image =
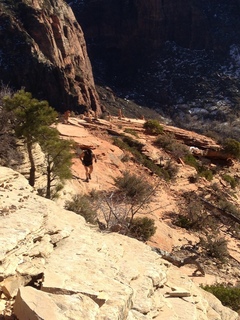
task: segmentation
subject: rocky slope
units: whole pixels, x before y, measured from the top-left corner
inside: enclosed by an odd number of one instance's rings
[[[95,119],[70,117],[68,125],[60,123],[56,126],[64,139],[74,139],[78,144],[94,146],[98,162],[95,164],[91,182],[86,184],[84,169],[78,157],[74,158],[72,169],[73,179],[67,183],[60,197],[55,203],[40,197],[29,186],[19,172],[25,172],[27,163],[17,167],[18,172],[3,167],[0,171],[1,215],[1,259],[2,263],[0,267],[2,299],[0,304],[3,316],[8,319],[14,303],[14,312],[20,320],[35,319],[37,315],[45,319],[137,319],[189,319],[238,319],[238,315],[223,306],[213,297],[199,288],[198,284],[211,284],[217,282],[238,283],[240,258],[238,238],[231,230],[237,223],[232,224],[223,211],[219,214],[216,207],[211,207],[207,214],[213,218],[217,215],[214,228],[228,241],[229,256],[225,263],[220,262],[213,257],[209,258],[199,244],[200,233],[178,227],[173,222],[187,207],[185,192],[193,192],[196,196],[194,203],[196,210],[204,210],[199,205],[200,196],[209,205],[215,203],[217,187],[223,189],[222,198],[239,205],[239,191],[238,186],[234,192],[222,177],[225,173],[238,175],[239,166],[237,162],[231,167],[222,167],[222,172],[217,174],[211,182],[203,178],[190,184],[189,178],[196,174],[196,169],[171,159],[179,169],[176,179],[168,183],[154,175],[150,170],[130,159],[126,162],[121,161],[125,153],[112,143],[112,135],[130,134],[124,132],[126,128],[134,130],[138,133],[138,138],[144,145],[143,152],[156,162],[161,158],[164,164],[171,155],[153,145],[154,137],[145,134],[142,120],[112,117],[111,121]],[[112,190],[114,177],[121,175],[124,170],[129,170],[153,182],[161,181],[160,186],[151,205],[152,211],[149,216],[155,220],[157,231],[147,244],[142,243],[116,233],[102,232],[97,227],[86,224],[82,218],[71,212],[62,209],[66,200],[70,200],[74,194],[91,192],[95,190]],[[192,146],[200,146],[209,150],[218,148],[213,139],[176,128],[167,126],[163,129],[176,135],[180,139],[190,141]],[[193,254],[192,247],[198,245],[197,253],[199,261],[204,268],[205,276],[193,275],[197,267],[193,264],[178,267],[168,262],[166,252],[176,258],[175,262]],[[39,169],[42,169],[41,158],[38,154]],[[43,180],[39,175],[38,184],[43,185]],[[161,251],[152,251],[153,246]]]
[[[1,282],[1,311],[3,319],[10,319],[11,309],[11,300],[16,297],[13,307],[13,313],[19,320],[34,319],[56,320],[79,319],[122,319],[135,320],[154,319],[201,319],[238,320],[238,314],[222,306],[218,300],[198,287],[193,282],[164,260],[148,246],[136,240],[116,234],[101,233],[93,227],[86,224],[82,218],[72,212],[61,209],[53,202],[39,197],[29,186],[24,177],[8,168],[1,167],[0,174],[1,218],[1,264],[0,268]]]
[[[19,89],[23,87],[37,98],[46,100],[59,111],[63,112],[69,109],[81,112],[91,109],[98,113],[101,113],[101,109],[93,78],[91,65],[88,57],[85,40],[81,27],[77,22],[71,8],[63,1],[38,0],[30,1],[25,0],[21,1],[12,1],[6,0],[1,2],[0,7],[0,71],[2,84],[8,85],[10,88]]]

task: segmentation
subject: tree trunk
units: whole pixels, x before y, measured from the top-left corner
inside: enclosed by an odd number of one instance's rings
[[[47,167],[47,181],[46,194],[46,198],[49,199],[50,199],[51,193],[51,169],[49,164]]]
[[[35,181],[35,171],[36,171],[34,159],[32,151],[32,144],[31,142],[27,142],[27,148],[30,164],[31,168],[30,166],[29,184],[33,187],[34,187]]]

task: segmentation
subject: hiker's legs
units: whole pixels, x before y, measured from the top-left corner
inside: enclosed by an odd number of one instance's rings
[[[86,166],[84,166],[85,170],[86,178],[87,181],[89,176],[88,170],[88,167]]]
[[[93,165],[91,165],[87,168],[89,168],[89,177],[91,180],[91,175],[93,171]]]
[[[87,182],[90,178],[91,180],[91,174],[93,170],[93,165],[88,165],[90,166],[84,166],[85,168],[86,180]]]

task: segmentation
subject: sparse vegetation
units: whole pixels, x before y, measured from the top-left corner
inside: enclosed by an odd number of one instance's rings
[[[239,159],[240,157],[240,142],[239,142],[236,140],[231,138],[227,138],[223,143],[223,150],[225,153],[230,155],[234,157],[235,158]]]
[[[221,209],[225,211],[238,217],[240,217],[240,212],[238,208],[232,203],[224,199],[220,199],[218,204]]]
[[[179,142],[175,139],[173,135],[169,134],[164,134],[166,135],[161,135],[157,138],[155,143],[157,146],[162,148],[171,154],[175,159],[181,158],[186,159],[184,158],[190,155],[189,149],[183,144]]]
[[[199,231],[203,231],[208,228],[210,230],[216,227],[217,222],[215,220],[213,223],[213,218],[208,212],[204,206],[203,202],[201,200],[195,192],[185,192],[183,195],[184,202],[182,202],[179,208],[180,212],[177,216],[174,222],[177,226],[184,228],[188,230]]]
[[[147,120],[144,124],[143,126],[146,131],[147,134],[156,135],[158,135],[162,133],[163,131],[163,129],[158,120],[154,119],[150,119],[152,120]]]
[[[103,193],[97,206],[99,210],[100,216],[103,216],[106,224],[107,229],[112,230],[117,226],[122,233],[126,235],[131,236],[143,241],[147,240],[155,233],[156,229],[154,225],[154,220],[147,217],[139,217],[139,214],[145,214],[149,213],[149,205],[158,186],[154,186],[140,177],[137,176],[127,171],[121,176],[114,179],[115,185],[117,189],[112,191]]]
[[[180,214],[179,214],[176,221],[175,222],[176,225],[182,228],[184,228],[188,230],[192,228],[192,227],[195,222],[196,221],[191,221],[187,216]]]
[[[72,211],[84,217],[87,222],[94,224],[96,223],[97,215],[96,209],[93,206],[92,200],[90,196],[84,195],[74,195],[71,201],[66,201],[65,208],[67,210]]]
[[[205,249],[208,256],[214,258],[215,258],[222,262],[225,262],[228,255],[227,240],[222,237],[216,236],[214,236],[213,234],[206,236],[206,240],[202,238],[200,242],[201,246]]]
[[[197,170],[199,166],[199,164],[195,157],[191,154],[189,154],[191,153],[187,154],[183,157],[185,158],[183,159],[186,164],[191,166],[195,168]]]
[[[128,137],[122,137],[120,138],[114,138],[113,142],[117,146],[123,150],[130,152],[133,156],[136,162],[140,163],[157,175],[162,178],[163,178],[167,181],[168,181],[175,178],[178,171],[178,168],[172,162],[168,162],[166,166],[162,167],[161,167],[155,163],[145,155],[141,152],[143,145],[139,142],[132,139]]]
[[[224,176],[223,174],[223,179],[230,184],[231,188],[234,189],[235,189],[238,184],[238,183],[235,178],[227,174],[225,174]]]
[[[156,231],[156,227],[153,219],[151,219],[147,217],[138,217],[134,219],[133,219],[132,223],[129,229],[129,235],[141,241],[147,241],[154,235]]]
[[[200,176],[205,178],[206,180],[211,181],[213,178],[213,172],[211,170],[204,168],[206,167],[200,166],[199,165],[198,172]]]
[[[129,128],[124,129],[124,132],[127,133],[128,133],[136,137],[138,137],[138,136],[137,132],[133,129]]]
[[[201,286],[203,289],[211,293],[219,299],[223,305],[230,308],[235,311],[239,312],[240,308],[240,287],[238,286],[233,287],[225,283],[220,284],[216,283],[217,284],[211,285]]]
[[[116,231],[135,238],[141,241],[147,241],[156,231],[154,220],[145,216],[141,217],[139,214],[148,214],[148,206],[156,190],[157,186],[153,186],[142,178],[130,173],[127,170],[122,176],[114,179],[115,183],[116,189],[108,192],[97,192],[93,190],[89,195],[75,195],[71,201],[67,201],[65,205],[65,209],[72,211],[83,216],[87,222],[94,224],[98,222],[100,218],[104,220],[105,228],[110,231]]]

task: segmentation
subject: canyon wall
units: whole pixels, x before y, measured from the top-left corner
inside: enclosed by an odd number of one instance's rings
[[[166,41],[173,41],[184,47],[195,49],[209,48],[212,40],[209,32],[209,22],[200,5],[190,0],[171,1],[149,0],[139,0],[117,1],[104,0],[90,1],[80,1],[70,2],[77,18],[83,28],[88,46],[91,52],[91,58],[99,57],[104,58],[112,65],[111,68],[116,68],[118,63],[127,68],[127,67],[140,64],[147,59],[157,50],[161,49]]]
[[[63,0],[44,0],[23,0],[14,2],[9,1],[5,1],[0,4],[0,78],[3,84],[7,85],[16,89],[24,88],[32,93],[36,98],[48,100],[51,106],[62,112],[68,110],[72,110],[81,112],[91,109],[101,114],[101,109],[95,87],[91,65],[86,48],[86,44],[82,30],[75,17],[70,7]]]

